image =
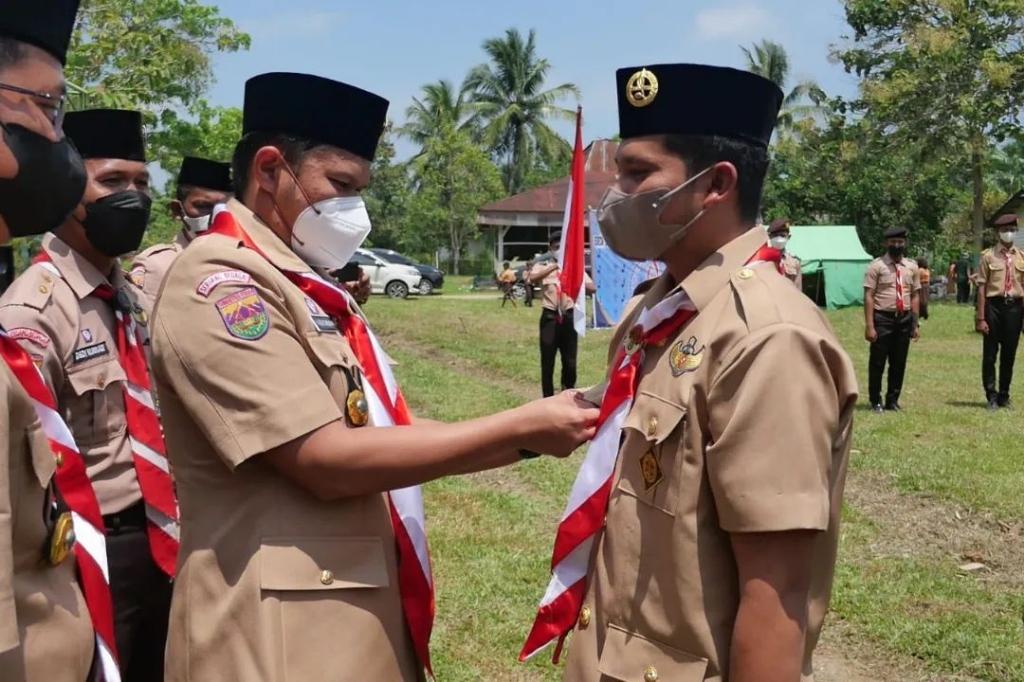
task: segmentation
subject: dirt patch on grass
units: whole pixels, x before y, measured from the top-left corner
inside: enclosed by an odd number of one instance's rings
[[[880,530],[869,543],[868,550],[873,557],[931,557],[964,569],[964,573],[999,589],[1018,592],[1024,587],[1024,542],[1021,519],[1000,519],[988,512],[981,512],[925,496],[900,494],[885,476],[857,471],[849,477],[846,490],[846,500],[856,511],[870,519]]]

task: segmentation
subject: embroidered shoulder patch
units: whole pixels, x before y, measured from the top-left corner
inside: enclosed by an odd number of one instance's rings
[[[253,341],[262,338],[267,332],[269,328],[269,317],[263,303],[255,287],[247,287],[216,301],[216,307],[229,333],[239,339]]]
[[[6,331],[7,335],[16,340],[26,340],[42,348],[48,347],[50,343],[50,339],[44,334],[37,330],[29,328],[13,328]]]
[[[140,266],[132,269],[127,278],[136,286],[140,288],[144,287],[146,275],[146,269]]]
[[[248,273],[238,270],[228,270],[211,274],[200,282],[196,289],[197,293],[204,297],[208,297],[212,291],[220,285],[225,283],[242,284],[247,284],[251,282],[251,277]]]
[[[109,350],[105,342],[101,342],[96,344],[76,349],[73,354],[73,364],[78,364],[109,354]]]

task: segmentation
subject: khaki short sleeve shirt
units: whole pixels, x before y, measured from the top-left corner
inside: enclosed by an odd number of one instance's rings
[[[181,252],[188,244],[183,234],[179,234],[173,243],[165,244],[160,244],[149,247],[134,258],[129,269],[128,280],[141,292],[140,299],[148,314],[152,315],[161,286],[171,265]]]

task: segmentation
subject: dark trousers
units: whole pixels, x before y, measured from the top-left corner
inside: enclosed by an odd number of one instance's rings
[[[970,301],[971,287],[968,280],[957,280],[957,303],[966,303]]]
[[[167,635],[172,586],[170,580],[153,561],[146,532],[144,506],[140,503],[122,512],[103,517],[107,528],[106,542],[115,622],[115,636],[123,682],[159,682],[163,680],[164,652]]]
[[[901,315],[895,312],[874,311],[874,324],[878,339],[870,345],[869,362],[869,400],[872,405],[882,405],[881,394],[882,379],[887,361],[889,367],[885,407],[891,407],[898,402],[903,384],[907,358],[913,330],[913,316],[909,311]]]
[[[1008,400],[1016,353],[1024,322],[1024,304],[1019,300],[1010,300],[1000,297],[987,298],[985,316],[990,332],[983,338],[983,356],[982,371],[983,385],[988,401],[995,399],[1002,405]],[[999,354],[998,392],[996,388],[996,359]]]
[[[557,354],[561,354],[561,386],[562,390],[575,388],[577,376],[577,359],[578,339],[573,323],[573,312],[571,311],[563,315],[560,322],[557,312],[544,308],[540,320],[540,343],[542,384],[543,396],[548,397],[553,396],[555,392],[553,383],[555,360]]]

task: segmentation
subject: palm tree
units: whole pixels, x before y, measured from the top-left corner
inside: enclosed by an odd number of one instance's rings
[[[531,29],[525,40],[515,28],[506,30],[504,37],[488,39],[482,45],[491,62],[479,65],[470,70],[465,82],[471,104],[471,122],[477,130],[477,140],[489,149],[497,162],[503,166],[505,188],[511,195],[521,191],[527,174],[538,160],[551,167],[569,152],[569,144],[546,123],[551,119],[572,121],[576,110],[556,106],[562,100],[572,96],[578,103],[580,94],[576,85],[567,83],[545,90],[545,79],[550,69],[549,60],[537,58],[535,32]]]
[[[788,54],[782,45],[769,40],[764,40],[752,47],[752,49],[740,46],[748,62],[748,70],[772,81],[785,92],[789,83],[790,69]],[[781,110],[778,117],[777,126],[780,130],[791,130],[796,119],[814,115],[820,112],[826,96],[825,92],[813,80],[802,80],[786,93]],[[805,100],[809,100],[812,104],[804,104]]]
[[[465,96],[465,86],[456,91],[451,82],[445,79],[422,86],[422,98],[413,98],[413,103],[405,111],[406,123],[396,131],[399,135],[416,143],[423,149],[430,140],[438,139],[446,130],[467,130],[471,124],[468,120],[469,112]]]

